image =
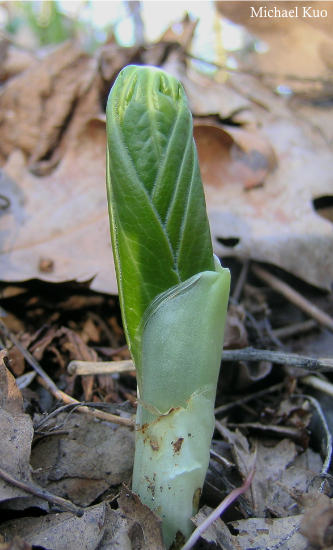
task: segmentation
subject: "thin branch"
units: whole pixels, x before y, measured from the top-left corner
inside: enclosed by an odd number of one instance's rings
[[[270,387],[254,393],[221,406],[217,407],[214,411],[215,415],[226,412],[233,407],[241,405],[246,403],[249,401],[257,399],[266,395],[273,392],[282,390],[284,386],[284,383],[280,383]]]
[[[238,497],[246,492],[250,486],[252,482],[253,478],[255,474],[255,467],[249,473],[241,487],[234,489],[220,504],[194,531],[191,536],[181,550],[189,550],[194,547],[195,543],[199,540],[200,537],[209,526],[217,520],[220,516]]]
[[[44,385],[57,399],[62,400],[61,392],[60,391],[52,380],[45,372],[36,360],[32,355],[21,343],[11,331],[7,327],[0,317],[0,327],[2,331],[9,340],[20,350],[24,357],[30,365],[44,381]]]
[[[83,509],[78,507],[73,503],[62,498],[52,494],[47,491],[39,486],[30,484],[19,479],[0,468],[0,477],[8,483],[21,489],[39,498],[47,501],[65,510],[74,514],[78,517],[82,517],[84,513]]]
[[[126,373],[135,372],[133,361],[129,360],[117,361],[95,362],[82,361],[76,360],[72,360],[69,364],[67,368],[69,374],[84,375],[105,374],[109,374]]]
[[[248,361],[252,362],[263,361],[269,361],[273,363],[306,369],[312,371],[333,371],[333,358],[315,358],[277,351],[258,349],[248,347],[243,349],[233,350],[223,350],[222,361]],[[134,363],[130,360],[125,361],[97,362],[73,361],[68,365],[68,370],[71,374],[88,375],[110,374],[130,372],[135,372]]]
[[[333,358],[315,358],[277,351],[265,350],[248,347],[240,350],[224,350],[222,358],[225,361],[268,361],[277,364],[306,369],[312,371],[333,371]]]
[[[60,400],[66,404],[78,405],[76,411],[87,414],[95,418],[106,421],[114,423],[121,425],[130,426],[134,426],[134,421],[130,419],[121,417],[110,413],[108,413],[94,409],[92,409],[84,405],[82,406],[80,402],[62,391],[58,390],[60,394]],[[38,382],[43,386],[46,387],[45,381],[42,378],[38,378]]]
[[[38,382],[44,387],[57,399],[67,404],[79,404],[80,406],[76,409],[79,411],[90,415],[101,420],[107,421],[122,425],[134,425],[134,423],[131,419],[123,418],[119,416],[89,408],[80,404],[80,402],[58,389],[54,382],[52,380],[44,371],[37,361],[31,354],[12,333],[6,326],[0,318],[0,327],[3,332],[18,348],[22,353],[28,362],[39,375]]]
[[[308,320],[296,323],[279,328],[272,331],[275,337],[281,340],[281,339],[296,335],[300,333],[307,332],[319,327],[318,324],[314,319],[308,319]]]
[[[300,378],[300,382],[319,390],[331,396],[333,396],[333,384],[325,380],[321,379],[316,376],[312,375],[309,375],[304,377]]]
[[[213,460],[226,467],[229,469],[231,468],[235,468],[235,464],[234,464],[214,451],[213,449],[210,449],[210,458]]]
[[[273,289],[281,294],[291,302],[302,310],[315,320],[321,325],[327,328],[333,332],[333,318],[324,312],[305,298],[286,283],[282,281],[258,265],[253,265],[252,268],[253,273],[261,280],[270,285]]]
[[[294,75],[283,74],[279,74],[267,72],[262,72],[250,69],[233,68],[211,61],[203,59],[186,52],[186,56],[197,61],[213,66],[231,73],[240,74],[246,74],[251,76],[255,76],[261,78],[272,78],[284,80],[290,80],[302,82],[311,82],[315,83],[319,82],[325,84],[332,85],[332,81],[324,79],[320,77],[305,77]]]

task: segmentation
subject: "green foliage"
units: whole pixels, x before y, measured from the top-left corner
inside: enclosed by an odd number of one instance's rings
[[[136,354],[134,340],[140,320],[155,297],[200,272],[215,270],[209,226],[195,145],[193,139],[192,119],[183,88],[177,80],[160,69],[149,67],[128,66],[121,71],[110,93],[107,109],[108,165],[107,174],[112,240],[125,329],[134,358]]]

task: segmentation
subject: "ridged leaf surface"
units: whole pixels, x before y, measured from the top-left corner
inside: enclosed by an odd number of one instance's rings
[[[157,295],[203,271],[215,271],[210,233],[203,190],[193,136],[192,119],[183,88],[177,80],[162,70],[151,67],[128,66],[121,71],[110,93],[107,109],[107,182],[112,241],[124,324],[129,344],[135,360],[134,339],[137,328],[144,313]]]

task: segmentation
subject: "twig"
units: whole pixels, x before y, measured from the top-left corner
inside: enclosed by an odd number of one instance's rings
[[[71,502],[50,493],[44,489],[36,485],[29,484],[19,479],[0,468],[0,477],[8,483],[17,487],[39,498],[47,501],[65,510],[74,514],[78,517],[82,517],[84,513],[83,509],[78,507]]]
[[[125,418],[115,415],[94,409],[91,409],[85,405],[81,405],[79,401],[73,398],[62,391],[58,390],[60,397],[61,401],[67,404],[79,405],[76,410],[79,412],[84,413],[99,419],[121,425],[130,426],[134,426],[134,421],[130,419]],[[38,382],[45,387],[46,387],[45,381],[38,377]]]
[[[293,289],[287,284],[276,277],[261,267],[253,264],[252,269],[253,273],[260,279],[268,284],[275,290],[284,296],[292,303],[298,307],[314,319],[321,325],[327,328],[333,332],[333,318],[321,310],[316,306],[306,299],[299,293]]]
[[[314,358],[276,351],[251,348],[247,347],[239,350],[223,350],[222,361],[249,361],[253,362],[262,361],[269,361],[274,363],[296,367],[314,371],[333,371],[333,358]],[[71,374],[90,375],[109,374],[129,372],[135,372],[134,363],[130,360],[125,361],[97,362],[73,361],[68,365],[68,370]]]
[[[326,419],[321,407],[320,403],[313,397],[309,395],[305,394],[301,394],[297,395],[293,395],[292,397],[297,398],[302,397],[308,399],[316,409],[319,416],[326,435],[326,456],[321,471],[321,475],[326,475],[330,466],[332,458],[333,448],[332,449],[333,443],[333,439],[327,424]]]
[[[249,268],[249,260],[247,260],[243,263],[241,271],[239,276],[234,290],[232,295],[233,301],[234,299],[237,303],[238,302],[241,294],[248,274]]]
[[[69,363],[67,369],[69,374],[83,375],[106,374],[126,373],[131,372],[135,372],[133,361],[129,360],[118,361],[100,362],[92,362],[84,361],[74,360]]]
[[[54,382],[52,380],[44,371],[36,360],[31,354],[8,329],[0,318],[0,326],[5,334],[20,350],[28,362],[32,366],[39,376],[38,378],[38,382],[49,391],[57,399],[67,404],[78,404],[80,405],[77,410],[95,417],[101,420],[107,421],[122,425],[135,425],[132,420],[120,417],[119,416],[89,408],[85,406],[81,406],[80,402],[58,389]]]
[[[234,464],[223,457],[214,451],[215,450],[210,449],[210,458],[213,460],[226,467],[229,469],[231,468],[235,468],[235,464]]]
[[[306,385],[310,386],[321,391],[322,391],[327,394],[333,396],[333,384],[325,380],[323,380],[313,375],[309,375],[304,377],[303,377],[299,380]]]
[[[15,336],[7,327],[4,322],[0,318],[0,327],[3,332],[7,338],[11,340],[15,346],[19,349],[27,361],[30,365],[44,381],[44,385],[57,399],[62,400],[62,396],[60,391],[52,380],[45,372],[36,360],[31,354],[21,343]]]
[[[262,72],[250,69],[233,68],[211,61],[203,59],[186,52],[186,56],[197,61],[213,66],[231,73],[240,74],[246,74],[257,77],[262,78],[270,78],[299,81],[302,82],[311,82],[315,83],[319,82],[323,84],[331,85],[333,81],[324,79],[320,77],[305,77],[294,75],[286,75],[267,72]]]
[[[216,415],[227,411],[235,406],[238,406],[248,402],[254,399],[257,399],[269,393],[272,393],[276,391],[280,391],[284,387],[284,383],[280,383],[275,385],[247,396],[244,397],[224,405],[218,407],[214,410],[214,414]]]
[[[272,331],[275,337],[279,339],[287,338],[295,335],[300,333],[309,331],[318,327],[318,323],[313,319],[309,319],[302,322],[296,323],[279,328]]]
[[[234,489],[220,504],[194,531],[191,536],[181,550],[190,550],[195,544],[206,529],[219,518],[221,514],[225,511],[232,502],[247,491],[251,484],[255,473],[255,467],[249,473],[241,487]]]
[[[225,361],[269,361],[273,363],[278,364],[301,368],[313,371],[333,371],[333,358],[313,358],[295,354],[285,353],[281,351],[262,350],[248,347],[240,350],[224,350],[222,358]]]

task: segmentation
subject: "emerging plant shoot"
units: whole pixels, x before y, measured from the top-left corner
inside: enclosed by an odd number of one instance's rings
[[[197,511],[202,487],[209,462],[209,451],[214,425],[213,409],[223,344],[223,336],[230,282],[229,270],[222,268],[213,253],[204,195],[193,136],[192,118],[182,86],[176,79],[159,69],[151,67],[127,66],[119,75],[110,93],[107,109],[107,187],[112,241],[124,327],[129,348],[136,366],[139,398],[138,405],[133,489],[149,507],[162,518],[164,539],[167,549],[174,543],[179,546],[189,537],[193,529],[190,519]]]

